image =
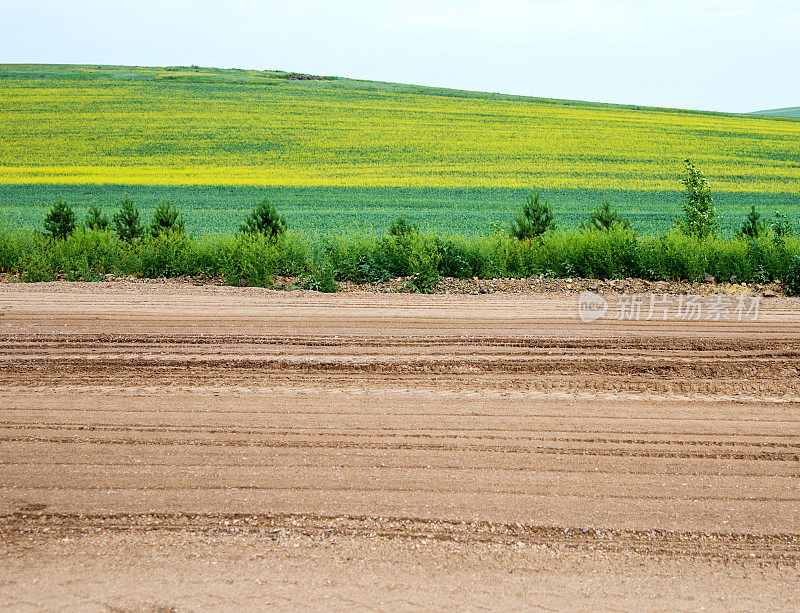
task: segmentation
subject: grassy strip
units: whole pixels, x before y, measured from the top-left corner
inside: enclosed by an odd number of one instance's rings
[[[416,291],[431,291],[441,275],[462,278],[520,278],[532,276],[607,278],[638,277],[651,280],[702,279],[707,273],[723,281],[735,276],[739,281],[765,282],[777,279],[790,284],[800,275],[800,238],[791,236],[779,241],[769,234],[756,239],[711,237],[703,241],[675,232],[643,237],[630,230],[600,231],[575,229],[547,233],[539,240],[521,242],[507,237],[462,237],[413,232],[399,236],[362,236],[329,237],[312,244],[290,234],[273,242],[262,236],[246,234],[197,238],[184,234],[168,234],[125,243],[109,232],[79,230],[62,241],[24,230],[0,231],[0,271],[20,274],[26,281],[43,281],[61,277],[71,280],[98,280],[105,274],[128,275],[150,278],[188,275],[220,277],[229,285],[269,286],[277,275],[299,276],[308,288],[335,292],[336,280],[373,281],[399,276],[412,277]]]

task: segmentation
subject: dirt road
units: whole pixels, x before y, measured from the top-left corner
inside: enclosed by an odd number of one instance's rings
[[[800,605],[800,300],[776,298],[763,301],[757,320],[578,320],[576,295],[483,295],[479,296],[279,293],[264,290],[142,284],[63,284],[0,284],[0,606],[179,609],[236,606],[428,608],[451,606],[719,608]]]

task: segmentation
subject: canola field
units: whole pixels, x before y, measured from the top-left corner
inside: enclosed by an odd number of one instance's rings
[[[300,231],[371,229],[405,211],[429,228],[473,234],[506,219],[528,189],[541,188],[568,226],[608,195],[644,230],[667,224],[680,207],[677,178],[685,156],[708,173],[726,225],[734,227],[753,201],[767,213],[777,207],[791,214],[800,210],[800,120],[629,107],[484,94],[340,79],[298,80],[289,73],[183,68],[140,69],[116,67],[0,65],[0,203],[7,223],[29,226],[59,193],[79,210],[94,201],[111,209],[124,192],[138,195],[145,211],[164,195],[193,213],[188,224],[197,231],[229,232],[258,196],[269,194]]]

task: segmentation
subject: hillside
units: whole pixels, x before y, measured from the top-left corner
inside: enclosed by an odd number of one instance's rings
[[[623,203],[636,222],[646,226],[670,218],[682,160],[687,156],[708,174],[715,192],[738,213],[753,202],[793,207],[800,192],[800,123],[785,119],[542,99],[303,75],[288,72],[208,69],[193,67],[147,68],[103,66],[0,65],[0,197],[7,221],[30,224],[46,202],[61,193],[81,205],[92,200],[112,204],[123,192],[132,191],[148,207],[163,196],[200,213],[217,229],[228,229],[244,207],[263,192],[274,196],[291,220],[328,228],[377,228],[400,209],[434,227],[456,221],[455,230],[471,233],[505,217],[518,204],[523,190],[542,187],[565,216],[580,214],[606,194]]]
[[[771,109],[767,110],[759,111],[754,114],[778,117],[800,118],[800,107],[786,107],[788,108]]]

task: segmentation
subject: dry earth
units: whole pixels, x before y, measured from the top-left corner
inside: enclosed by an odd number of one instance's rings
[[[600,320],[587,324],[576,318],[576,293],[459,296],[357,293],[333,294],[114,282],[102,284],[0,284],[0,606],[12,609],[174,610],[214,608],[453,608],[798,609],[800,597],[800,299],[766,298],[756,321]]]

